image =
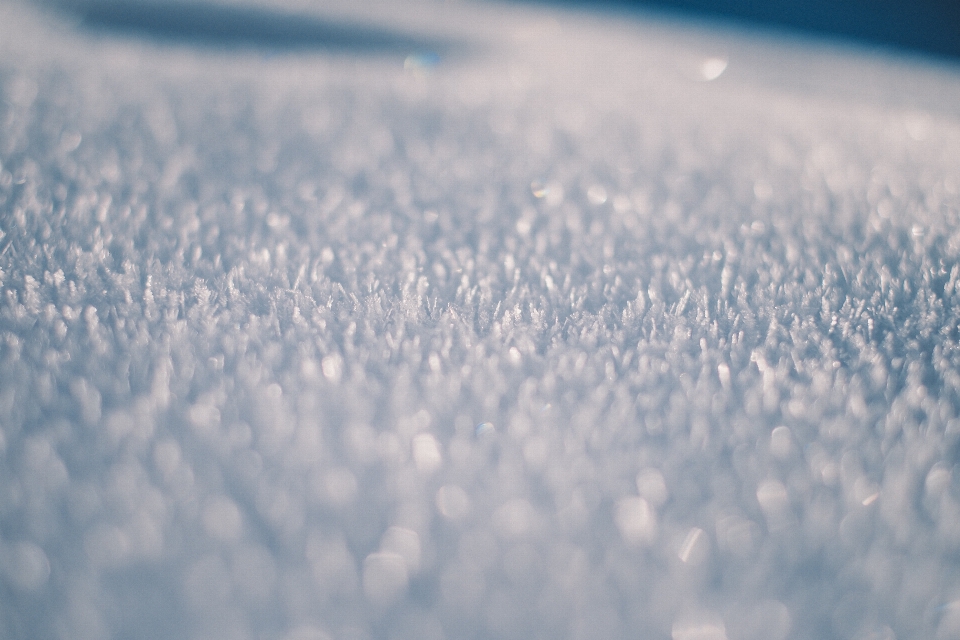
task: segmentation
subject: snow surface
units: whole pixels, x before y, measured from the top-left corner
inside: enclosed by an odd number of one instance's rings
[[[918,59],[643,16],[471,3],[325,4],[262,4],[267,14],[366,24],[449,49],[409,51],[303,43],[292,50],[254,39],[225,42],[89,26],[61,11],[13,2],[0,6],[0,634],[5,638],[453,639],[508,638],[730,640],[958,638],[960,622],[960,68]]]

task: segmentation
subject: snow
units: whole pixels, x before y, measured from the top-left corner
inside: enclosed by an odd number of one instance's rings
[[[63,11],[15,2],[0,8],[0,637],[9,638],[451,639],[455,638],[890,639],[959,637],[960,623],[960,73],[955,65],[644,15],[466,2],[314,5],[292,1],[229,14],[307,23],[294,49],[261,39],[249,20],[230,43],[200,35],[91,26]],[[361,25],[392,43],[447,44],[441,52],[322,43],[311,22]]]

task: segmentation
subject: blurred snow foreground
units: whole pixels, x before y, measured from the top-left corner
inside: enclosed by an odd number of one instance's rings
[[[91,26],[68,15],[11,3],[0,8],[0,635],[4,638],[454,639],[519,638],[729,640],[958,638],[960,629],[960,79],[957,67],[630,16],[604,16],[486,4],[360,5],[326,5],[329,20],[396,30],[402,42],[447,42],[447,52],[233,41]],[[303,16],[316,7],[290,5],[257,10]]]

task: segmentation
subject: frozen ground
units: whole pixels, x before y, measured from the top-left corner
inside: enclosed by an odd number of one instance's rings
[[[960,69],[955,66],[653,19],[466,3],[310,6],[291,3],[229,12],[240,27],[226,34],[130,20],[113,25],[7,2],[0,12],[0,638],[452,639],[896,640],[960,638]]]

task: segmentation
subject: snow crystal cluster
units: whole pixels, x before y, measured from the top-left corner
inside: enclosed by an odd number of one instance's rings
[[[0,634],[1,638],[452,639],[520,638],[726,640],[958,638],[960,616],[960,115],[936,98],[960,92],[957,69],[717,31],[634,17],[593,16],[487,4],[438,4],[429,28],[470,45],[450,57],[214,46],[87,30],[25,4],[0,7]],[[915,104],[898,93],[910,72]]]

